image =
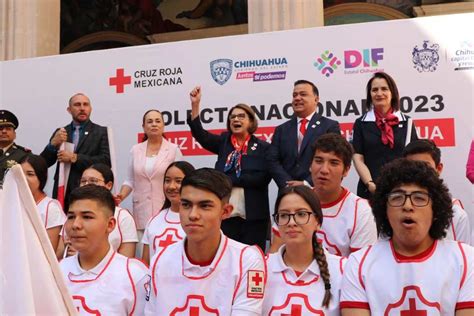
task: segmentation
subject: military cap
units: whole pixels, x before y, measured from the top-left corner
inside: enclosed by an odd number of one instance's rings
[[[19,124],[17,117],[11,112],[7,110],[0,110],[0,126],[3,126],[8,125],[13,126],[14,129],[17,129]]]

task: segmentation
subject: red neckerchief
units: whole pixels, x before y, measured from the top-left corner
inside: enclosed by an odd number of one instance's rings
[[[389,145],[392,150],[394,146],[394,137],[393,130],[392,126],[396,125],[400,122],[397,116],[393,115],[393,110],[391,109],[387,112],[385,116],[380,112],[374,109],[376,120],[376,126],[380,129],[381,133],[381,140],[384,145]]]
[[[237,138],[232,133],[231,138],[231,144],[233,145],[234,149],[228,156],[224,167],[224,172],[226,172],[234,168],[236,173],[237,177],[240,177],[241,169],[241,159],[242,155],[246,155],[247,154],[248,144],[251,137],[251,135],[249,134],[242,145],[239,145]]]

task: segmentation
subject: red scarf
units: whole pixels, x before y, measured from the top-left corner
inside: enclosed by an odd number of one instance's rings
[[[241,159],[242,155],[246,155],[247,153],[248,144],[251,136],[249,133],[241,147],[239,144],[237,138],[232,133],[231,138],[231,142],[234,148],[234,152],[233,150],[228,156],[224,167],[224,172],[226,172],[234,168],[236,173],[236,175],[239,179],[241,172]]]
[[[389,145],[392,150],[394,146],[394,137],[393,130],[392,126],[396,125],[400,122],[397,116],[393,115],[393,110],[391,109],[387,112],[385,116],[380,112],[374,109],[376,120],[376,126],[380,129],[381,133],[381,140],[384,145]]]

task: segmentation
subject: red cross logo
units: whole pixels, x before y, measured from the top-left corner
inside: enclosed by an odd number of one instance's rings
[[[274,302],[275,306],[272,306],[268,314],[270,316],[292,316],[313,315],[323,316],[326,314],[321,310],[317,309],[311,305],[308,296],[300,293],[289,293],[284,302]]]
[[[257,273],[252,277],[252,281],[256,284],[254,285],[259,286],[260,282],[264,280],[261,278],[259,273]]]
[[[176,242],[176,241],[173,240],[173,236],[170,234],[167,235],[165,240],[160,240],[159,243],[159,247],[161,247],[165,248],[170,245]]]
[[[400,316],[427,316],[427,311],[425,310],[417,310],[416,307],[416,302],[415,298],[409,298],[409,310],[403,310],[400,312]]]
[[[109,80],[109,86],[116,86],[116,93],[123,93],[124,91],[124,86],[130,84],[131,84],[131,76],[125,76],[124,73],[124,69],[119,67],[116,71],[116,76],[114,77],[110,77]]]
[[[189,316],[199,316],[200,312],[200,311],[199,307],[192,306],[194,307],[190,307],[190,311]]]
[[[401,298],[397,302],[388,304],[387,308],[385,310],[384,315],[389,316],[427,316],[429,312],[435,314],[439,314],[441,310],[441,306],[439,302],[431,302],[426,299],[423,295],[421,288],[414,285],[404,286]],[[404,309],[407,305],[408,302],[408,309]],[[417,308],[417,304],[422,309]]]
[[[281,316],[301,316],[302,314],[302,305],[291,305],[291,310],[289,314],[281,314]]]
[[[219,310],[215,309],[208,306],[205,301],[204,296],[198,295],[188,295],[184,306],[174,308],[169,315],[172,316],[200,316],[202,311],[204,315],[210,315],[219,316]]]

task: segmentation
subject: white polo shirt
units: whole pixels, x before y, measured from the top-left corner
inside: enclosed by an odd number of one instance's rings
[[[46,229],[47,229],[59,226],[63,226],[64,222],[66,221],[66,217],[59,201],[46,196],[37,204],[38,211]]]
[[[471,230],[468,215],[464,209],[462,204],[459,199],[452,199],[453,207],[453,216],[452,221],[447,231],[446,238],[452,240],[460,241],[471,245]]]
[[[428,315],[454,315],[457,309],[474,308],[474,248],[463,243],[447,240],[435,241],[432,247],[422,254],[412,257],[403,257],[395,252],[391,241],[385,240],[379,240],[376,244],[363,249],[351,255],[345,267],[340,304],[341,308],[360,308],[370,310],[371,315]]]
[[[315,259],[307,269],[298,276],[293,269],[287,266],[283,260],[283,255],[285,246],[282,246],[277,253],[272,254],[267,258],[268,278],[265,293],[262,315],[309,315],[328,315],[339,316],[339,298],[344,264],[347,259],[325,252],[330,275],[331,291],[332,296],[330,301],[329,308],[323,308],[322,303],[325,293],[325,287],[324,282],[320,274],[320,269]]]
[[[151,269],[152,277],[152,293],[149,302],[146,307],[146,315],[197,315],[244,316],[261,315],[264,292],[264,287],[266,280],[266,267],[263,254],[258,247],[245,245],[228,238],[221,231],[221,241],[216,254],[211,264],[207,266],[192,265],[185,252],[185,241],[180,241],[168,247],[152,259]]]
[[[170,245],[184,239],[185,233],[180,223],[179,213],[171,211],[169,208],[161,211],[149,220],[148,224],[146,226],[144,234],[141,243],[149,245],[150,258],[152,258],[155,254],[160,252],[165,248]]]
[[[147,267],[139,260],[125,257],[113,251],[111,246],[107,254],[97,266],[89,270],[82,269],[79,263],[77,254],[73,256],[63,259],[60,264],[66,284],[73,299],[73,302],[80,315],[90,315],[95,313],[97,315],[143,315],[145,303],[150,294],[150,278]]]

